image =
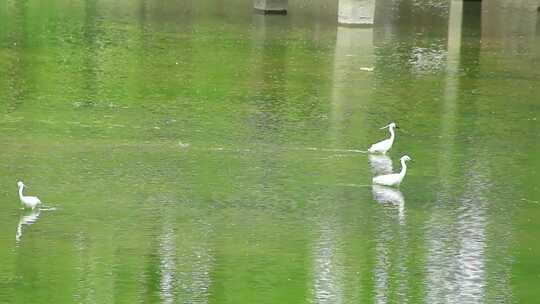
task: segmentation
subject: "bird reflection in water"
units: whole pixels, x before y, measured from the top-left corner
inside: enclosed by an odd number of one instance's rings
[[[368,157],[370,165],[372,172],[375,176],[389,174],[393,173],[393,164],[391,158],[385,155],[380,155],[370,154]]]
[[[21,240],[23,232],[23,226],[27,226],[31,225],[36,222],[39,218],[41,211],[39,208],[37,208],[30,211],[27,211],[22,213],[17,227],[16,236],[16,241],[18,244]]]
[[[398,189],[388,187],[379,185],[373,185],[372,189],[373,197],[378,203],[383,204],[390,204],[398,208],[398,216],[400,224],[404,224],[405,214],[405,207],[404,209],[405,201],[403,195]]]

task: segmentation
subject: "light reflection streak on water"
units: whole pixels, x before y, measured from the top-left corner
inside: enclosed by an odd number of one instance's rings
[[[447,53],[444,49],[445,46],[441,43],[435,44],[428,47],[423,47],[417,46],[412,49],[410,57],[409,62],[414,69],[417,74],[421,74],[432,73],[437,72],[443,69],[447,60]]]
[[[208,303],[209,292],[212,281],[210,276],[212,260],[213,260],[211,253],[206,247],[200,246],[201,247],[195,248],[194,257],[196,259],[193,264],[193,269],[191,273],[191,284],[190,289],[193,295],[193,303]]]
[[[409,270],[407,266],[407,253],[408,241],[406,232],[405,201],[401,191],[389,187],[374,185],[372,191],[374,200],[379,203],[384,215],[377,224],[378,228],[376,238],[375,253],[376,257],[374,273],[375,293],[375,303],[390,303],[396,296],[401,303],[407,303],[409,284],[407,277]],[[390,215],[386,214],[390,211]]]
[[[313,263],[315,280],[313,289],[313,303],[322,304],[343,303],[343,281],[342,256],[337,245],[339,237],[339,232],[335,230],[335,223],[332,224],[327,222],[319,229],[320,235],[314,246],[313,251],[314,259]]]
[[[382,224],[386,227],[382,227],[382,231],[378,231],[377,241],[375,250],[376,258],[374,273],[375,293],[375,303],[380,304],[388,302],[389,294],[389,280],[390,264],[389,260],[391,255],[389,250],[387,246],[392,240],[392,233],[386,230],[391,229],[384,224]]]
[[[427,280],[427,303],[479,303],[485,301],[486,275],[486,210],[488,202],[485,196],[489,188],[489,179],[484,175],[485,169],[477,165],[470,165],[470,171],[466,176],[468,186],[458,202],[461,206],[457,211],[448,210],[442,205],[448,202],[443,201],[439,202],[440,206],[433,210],[433,215],[428,224],[431,228],[427,235],[428,250],[427,269],[428,276]]]
[[[453,160],[450,154],[454,149],[453,135],[455,131],[456,106],[459,84],[456,74],[457,74],[460,60],[461,32],[463,3],[456,1],[451,1],[450,6],[448,36],[448,59],[446,68],[447,74],[443,110],[441,117],[441,147],[444,152],[440,154],[439,169],[441,179],[436,207],[431,210],[431,216],[427,223],[429,231],[426,233],[428,250],[427,254],[426,303],[456,303],[457,281],[456,272],[459,267],[459,248],[455,248],[455,244],[461,243],[459,230],[454,213],[446,208],[450,198],[448,194],[452,192],[452,176]]]
[[[160,237],[159,249],[160,263],[160,297],[163,303],[174,303],[175,297],[176,264],[176,255],[175,234],[173,229],[169,224],[165,223],[162,234]]]
[[[74,295],[74,297],[78,302],[82,302],[84,298],[84,292],[86,284],[86,278],[84,275],[85,265],[85,261],[84,254],[87,248],[87,240],[84,235],[82,231],[78,231],[75,236],[74,241],[74,249],[77,254],[76,258],[77,272],[79,276],[77,279],[78,282],[77,291]]]
[[[410,271],[408,267],[409,252],[408,250],[409,244],[409,240],[407,236],[407,232],[405,222],[404,210],[399,212],[403,214],[400,218],[400,224],[397,228],[398,230],[397,234],[399,238],[398,241],[397,255],[398,253],[397,262],[397,275],[396,275],[398,283],[397,284],[397,297],[401,303],[408,303],[409,291],[410,283],[407,277]]]
[[[457,258],[457,262],[458,266],[456,275],[457,287],[457,297],[456,302],[465,303],[475,303],[482,302],[485,297],[486,275],[485,276],[486,260],[485,252],[486,242],[486,210],[488,202],[485,196],[488,191],[490,182],[485,174],[486,169],[479,166],[480,160],[476,160],[476,165],[472,164],[468,167],[472,168],[468,174],[468,186],[461,201],[462,205],[458,212],[458,217],[457,224],[460,242]]]
[[[198,237],[198,241],[196,245],[190,246],[186,252],[182,254],[179,263],[179,268],[186,270],[178,272],[178,284],[182,290],[181,301],[191,303],[208,303],[212,281],[211,273],[214,260],[212,251],[210,247],[208,241],[211,231],[211,227],[206,223],[197,223],[196,233]]]
[[[208,240],[212,233],[212,229],[211,225],[203,220],[194,223],[190,225],[179,227],[174,226],[174,213],[170,209],[168,213],[161,216],[163,222],[161,234],[158,238],[159,242],[160,298],[163,303],[175,303],[179,302],[188,303],[209,303],[210,287],[212,283],[211,274],[213,262],[213,255]],[[157,201],[167,201],[172,200],[169,198],[165,198]]]
[[[334,138],[336,146],[339,146],[342,136],[342,129],[347,119],[347,115],[354,107],[358,106],[358,102],[363,102],[371,93],[370,72],[361,71],[360,67],[372,69],[373,65],[373,55],[374,51],[373,42],[373,28],[353,28],[338,26],[336,36],[336,42],[334,54],[334,64],[332,94],[332,105],[331,118],[332,126],[330,136]],[[362,86],[354,89],[350,87],[351,80],[359,77],[363,77]],[[360,130],[358,136],[362,137],[364,130]],[[358,95],[366,98],[359,100]],[[363,115],[359,116],[364,119]]]
[[[104,248],[111,250],[113,249],[112,242],[112,234],[108,233],[105,240],[96,241],[93,236],[86,233],[86,227],[81,226],[75,237],[74,248],[77,253],[77,272],[78,274],[76,291],[74,295],[75,299],[82,303],[101,303],[112,302],[114,295],[115,283],[113,279],[114,275],[114,267],[108,267],[108,263],[103,260],[110,256],[96,255],[96,253]]]

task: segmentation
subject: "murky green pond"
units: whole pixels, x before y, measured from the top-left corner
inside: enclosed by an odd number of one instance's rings
[[[374,28],[337,26],[337,1],[290,1],[288,16],[254,15],[252,1],[64,0],[0,0],[0,303],[535,303],[540,296],[540,23],[535,1],[494,1],[474,2],[377,0]],[[399,191],[370,186],[374,172],[385,166],[397,171],[403,153],[415,159]],[[388,135],[381,127],[393,121],[399,125],[396,143],[386,159],[360,152]],[[27,194],[38,195],[47,207],[33,212],[21,210],[16,183],[20,179],[28,185]]]

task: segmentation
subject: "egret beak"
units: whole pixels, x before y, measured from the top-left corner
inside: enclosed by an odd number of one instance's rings
[[[381,129],[381,130],[389,127],[389,125],[388,125],[386,126],[385,126],[379,129]]]

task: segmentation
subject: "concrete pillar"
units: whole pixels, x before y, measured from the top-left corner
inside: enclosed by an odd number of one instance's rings
[[[338,15],[338,23],[345,25],[373,25],[374,21],[375,7],[375,0],[339,0]]]
[[[288,0],[254,0],[254,7],[256,11],[266,14],[285,14],[287,13],[288,5]]]

